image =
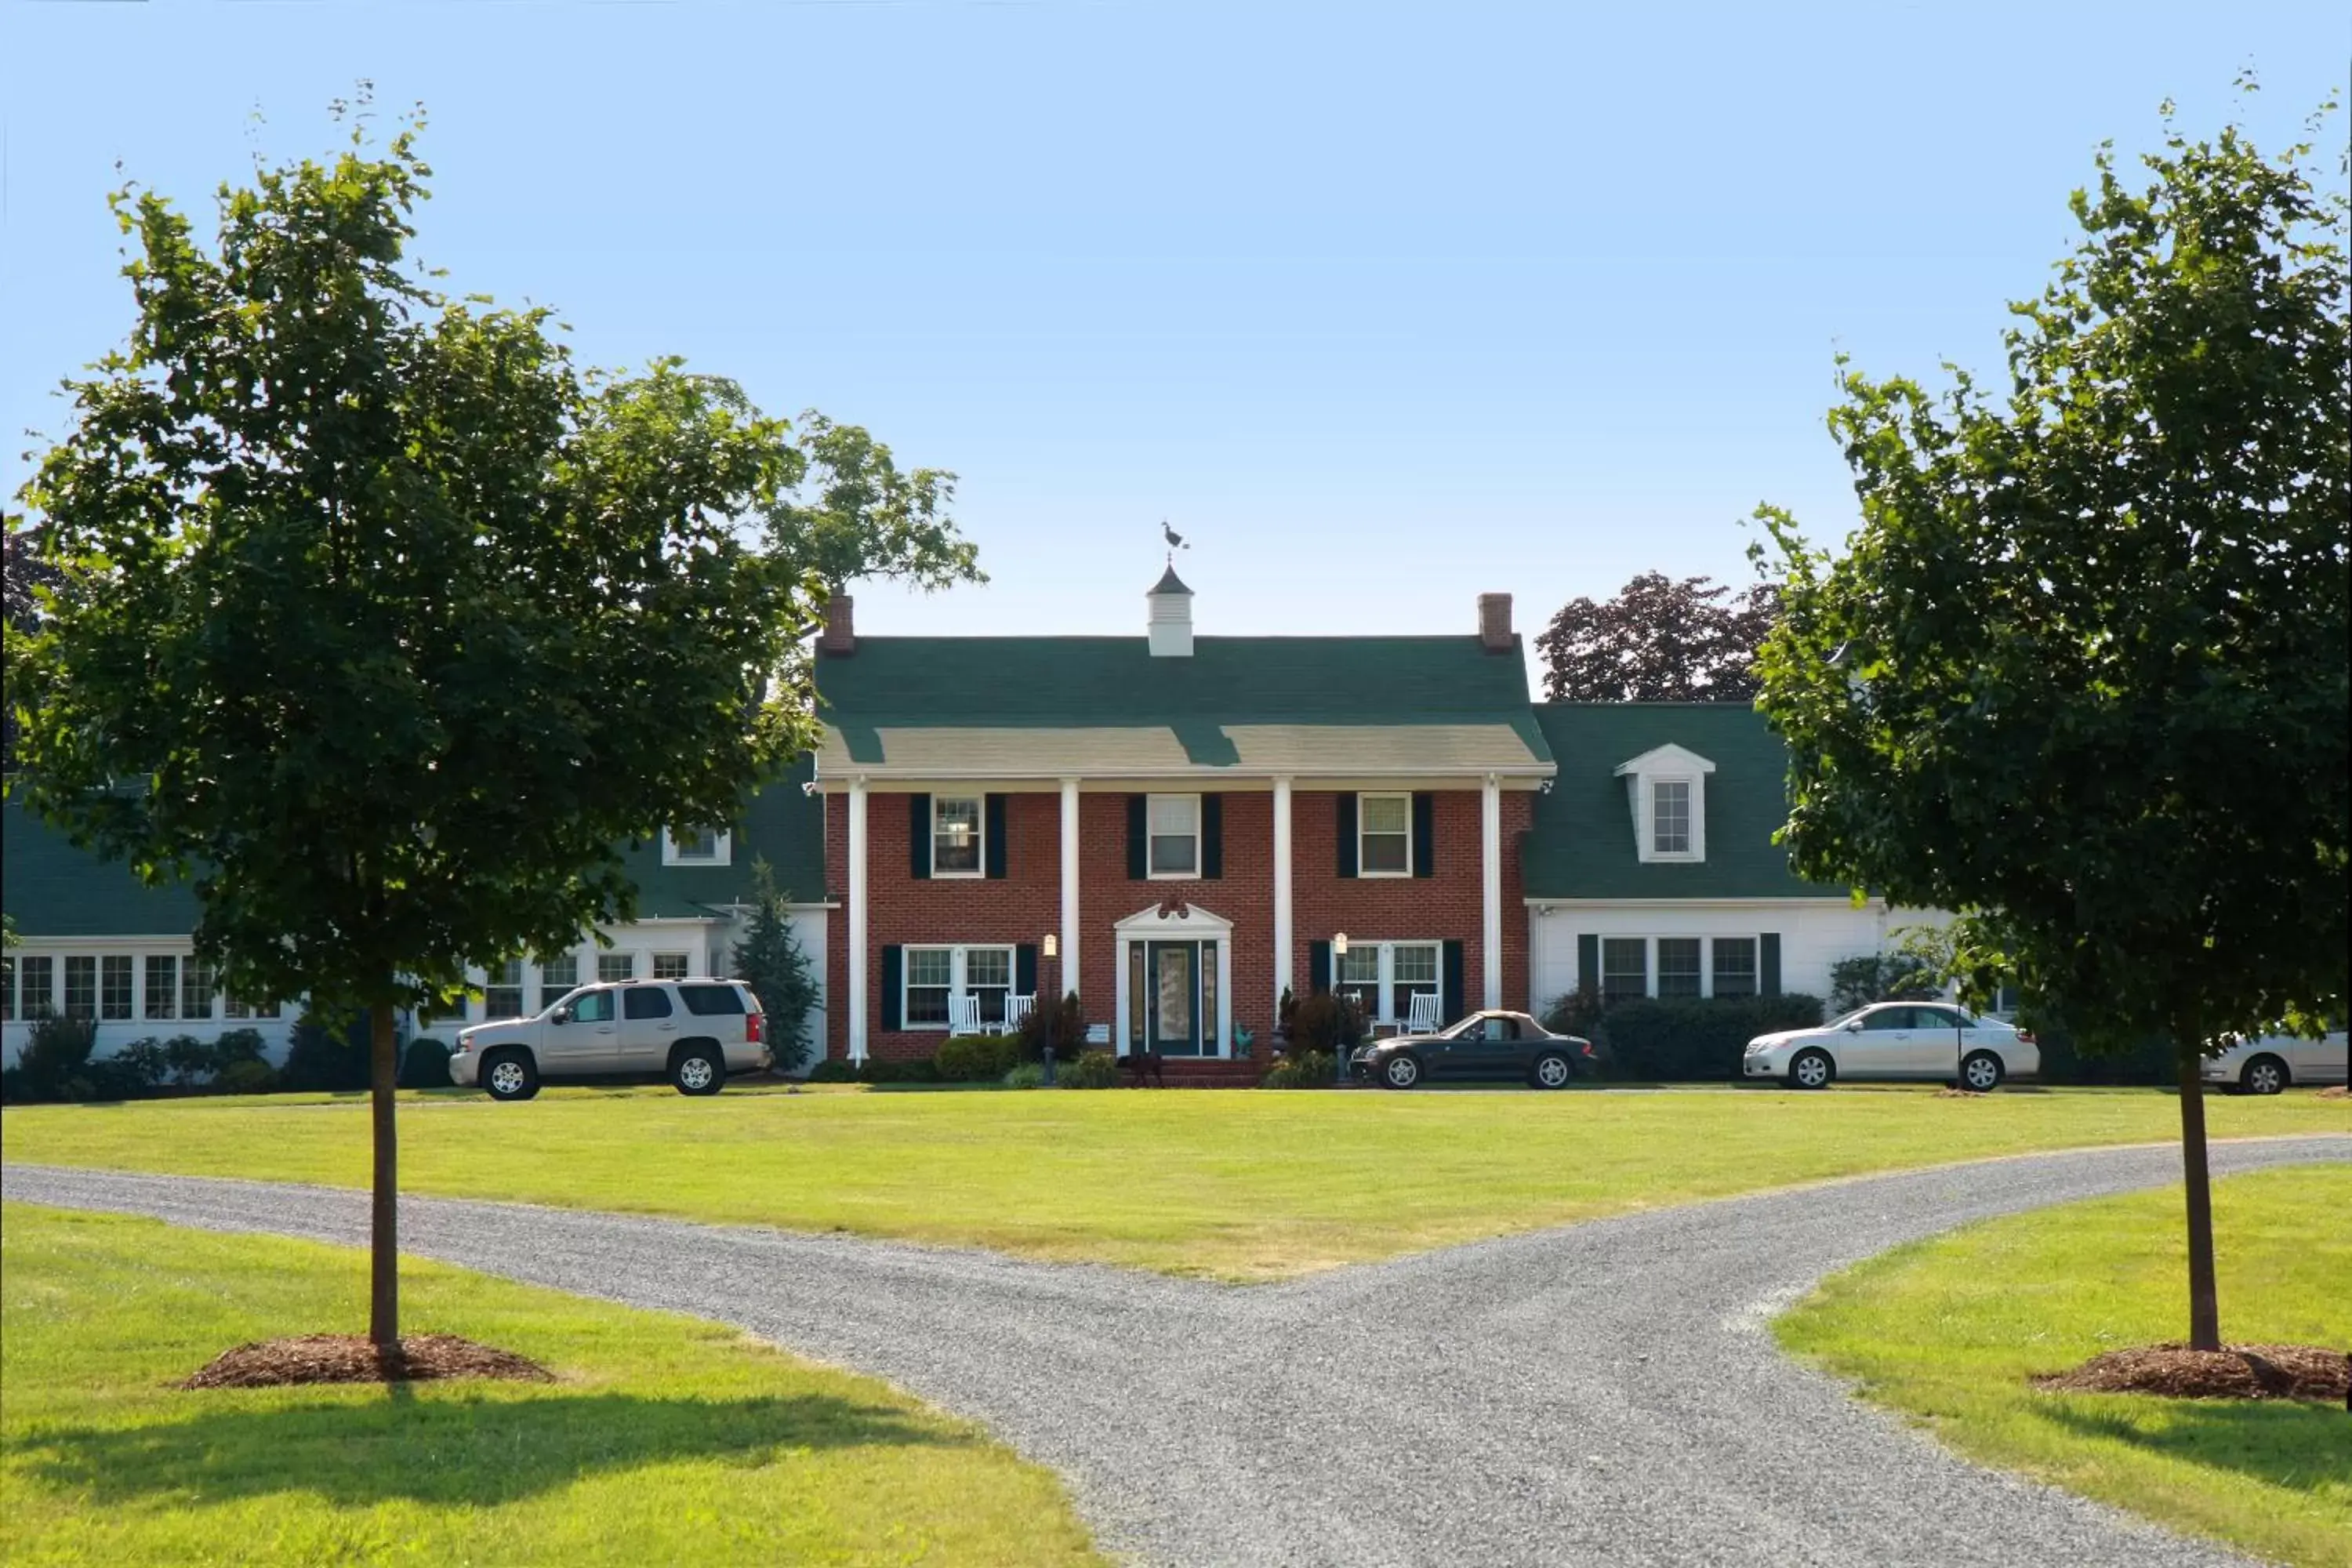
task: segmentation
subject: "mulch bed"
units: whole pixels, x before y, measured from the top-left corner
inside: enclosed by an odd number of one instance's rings
[[[2352,1085],[2327,1087],[2319,1090],[2316,1097],[2320,1099],[2336,1100],[2352,1098]]]
[[[226,1352],[176,1386],[187,1389],[276,1386],[310,1384],[378,1383],[470,1378],[552,1382],[553,1374],[526,1358],[448,1334],[404,1336],[395,1353],[383,1356],[364,1335],[302,1335],[239,1346]]]
[[[2228,1346],[2218,1352],[2198,1352],[2175,1343],[2107,1352],[2069,1372],[2032,1379],[2035,1387],[2053,1392],[2142,1393],[2170,1397],[2303,1400],[2341,1405],[2352,1396],[2352,1357],[2342,1351],[2308,1345],[2257,1344]]]
[[[1936,1092],[1936,1098],[1955,1099],[1981,1099],[1987,1097],[1981,1092],[1948,1086],[1938,1089]]]

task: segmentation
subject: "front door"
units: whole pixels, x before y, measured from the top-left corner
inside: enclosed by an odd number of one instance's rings
[[[1475,1020],[1468,1030],[1456,1040],[1449,1055],[1452,1073],[1457,1076],[1486,1078],[1517,1078],[1526,1071],[1527,1043],[1521,1039],[1517,1020],[1503,1015],[1486,1015]]]
[[[1202,1054],[1204,1038],[1202,977],[1204,943],[1194,942],[1154,942],[1146,944],[1146,1041],[1149,1051],[1168,1055],[1195,1056]]]
[[[600,989],[576,993],[564,1006],[562,1020],[551,1015],[541,1032],[541,1054],[542,1073],[589,1074],[615,1071],[619,1064],[618,1024],[615,991]]]

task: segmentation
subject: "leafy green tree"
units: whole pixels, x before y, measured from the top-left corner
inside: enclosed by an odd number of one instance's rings
[[[2180,1091],[2193,1344],[2219,1344],[2199,1058],[2217,1035],[2340,1007],[2347,985],[2347,449],[2346,202],[2315,184],[2307,144],[2265,158],[2235,127],[2194,142],[2175,129],[2167,105],[2163,145],[2133,189],[2102,150],[2096,186],[2072,198],[2084,237],[2040,299],[2012,306],[2008,398],[1996,403],[1958,370],[1944,394],[1850,372],[1831,424],[1855,473],[1863,523],[1840,559],[1807,545],[1785,513],[1759,513],[1780,549],[1783,620],[1761,650],[1762,709],[1791,748],[1793,805],[1784,836],[1801,875],[1848,881],[1900,905],[1959,910],[1956,964],[1985,990],[2004,971],[2085,1047],[2120,1051],[2149,1033],[2173,1041]]]
[[[763,858],[754,858],[752,868],[754,886],[751,917],[744,940],[734,947],[733,975],[747,984],[761,1004],[776,1068],[792,1071],[806,1061],[812,1044],[807,1022],[817,1002],[817,985],[810,959],[792,929],[787,894],[776,887],[772,868]]]
[[[814,410],[807,410],[784,455],[786,488],[764,509],[769,548],[792,569],[814,572],[835,595],[860,578],[898,579],[928,592],[988,579],[977,563],[976,546],[962,538],[947,509],[954,495],[955,473],[924,468],[902,473],[888,446],[877,441],[861,426],[839,425]]]
[[[10,639],[12,694],[23,718],[21,791],[47,821],[152,880],[191,876],[201,910],[195,942],[235,995],[309,998],[331,1015],[372,1019],[374,1176],[372,1339],[396,1353],[394,1011],[460,991],[467,966],[571,945],[593,921],[630,919],[635,896],[616,845],[727,820],[810,739],[805,693],[773,678],[808,623],[803,582],[737,535],[732,522],[777,499],[784,433],[728,384],[662,361],[636,376],[575,372],[544,313],[446,299],[405,257],[428,177],[411,122],[378,153],[360,132],[331,163],[294,162],[220,194],[217,244],[205,247],[170,202],[132,187],[116,195],[136,314],[127,344],[68,384],[75,420],[25,490],[47,553],[64,570],[39,628]]]
[[[1758,646],[1772,624],[1775,607],[1773,588],[1759,583],[1738,594],[1703,575],[1676,580],[1654,571],[1637,575],[1605,604],[1580,596],[1563,606],[1536,640],[1548,701],[1751,700],[1758,690],[1752,665]]]

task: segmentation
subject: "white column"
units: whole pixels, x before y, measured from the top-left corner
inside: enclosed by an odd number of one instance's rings
[[[1293,918],[1291,860],[1291,779],[1278,776],[1273,780],[1272,810],[1272,840],[1274,921],[1274,1004],[1277,1011],[1282,994],[1292,987]]]
[[[1066,777],[1062,782],[1060,828],[1060,858],[1061,872],[1058,990],[1063,993],[1079,990],[1083,973],[1080,964],[1080,865],[1079,791],[1077,779]],[[1039,1006],[1058,1005],[1060,995],[1039,998]]]
[[[846,965],[847,1005],[847,1049],[851,1061],[864,1061],[867,1053],[866,1026],[867,1013],[867,852],[866,787],[863,777],[852,779],[847,795],[847,942]]]
[[[1503,985],[1500,841],[1500,790],[1497,776],[1490,773],[1484,780],[1481,801],[1482,937],[1483,1006],[1489,1009],[1501,1007]]]

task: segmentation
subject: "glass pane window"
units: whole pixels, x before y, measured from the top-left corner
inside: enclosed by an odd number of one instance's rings
[[[13,956],[0,957],[0,1021],[13,1021],[16,1016],[16,961]]]
[[[67,956],[64,964],[64,1013],[68,1018],[93,1019],[96,1015],[97,994],[97,962],[95,956]]]
[[[1394,1016],[1402,1020],[1410,1015],[1412,997],[1423,994],[1440,995],[1440,949],[1437,943],[1397,943],[1393,950]]]
[[[522,1015],[523,963],[520,959],[510,959],[489,970],[484,990],[486,1017],[491,1019],[513,1018]]]
[[[1213,1054],[1220,1049],[1219,1021],[1218,965],[1215,944],[1204,942],[1200,949],[1200,1028],[1204,1048]]]
[[[191,958],[182,965],[181,1017],[189,1020],[208,1020],[213,1016],[216,981],[215,970],[211,963]]]
[[[1144,1047],[1146,1010],[1145,991],[1145,943],[1137,942],[1129,944],[1129,1004],[1127,1021],[1128,1046],[1130,1052],[1140,1052]]]
[[[1002,1026],[1006,1016],[1007,999],[1011,987],[1013,952],[1008,947],[976,947],[964,950],[965,991],[978,1000],[980,1018],[983,1026]]]
[[[1601,944],[1601,991],[1608,1000],[1648,995],[1647,939],[1603,938]]]
[[[672,836],[673,859],[679,863],[712,863],[719,858],[719,830],[710,827],[702,827]]]
[[[579,959],[575,952],[540,960],[540,1005],[542,1011],[558,1001],[579,984]]]
[[[655,953],[652,959],[652,975],[655,980],[675,980],[688,978],[690,967],[689,954],[680,952]]]
[[[1757,942],[1755,938],[1717,938],[1713,941],[1713,994],[1718,997],[1743,997],[1756,995],[1758,988]]]
[[[597,977],[599,982],[608,984],[630,981],[635,979],[636,955],[634,952],[599,953],[597,961]]]
[[[18,1000],[19,1016],[27,1021],[50,1016],[54,1010],[54,959],[46,955],[23,957],[19,962]]]
[[[1149,796],[1150,869],[1154,875],[1192,877],[1199,874],[1200,796],[1188,795],[1156,795]]]
[[[106,955],[101,959],[100,1012],[101,1018],[112,1020],[129,1019],[133,1016],[133,958],[130,955]]]
[[[1409,875],[1411,871],[1411,802],[1409,795],[1359,795],[1359,870],[1362,875]]]
[[[904,952],[905,980],[902,1016],[907,1027],[944,1026],[949,1022],[949,998],[952,982],[953,950],[942,948],[908,948]]]
[[[171,955],[148,955],[145,959],[143,1016],[148,1019],[169,1020],[177,1016],[178,985],[178,958]]]
[[[1380,949],[1377,943],[1351,943],[1348,952],[1335,956],[1335,989],[1354,998],[1365,1010],[1367,1016],[1381,1016],[1380,973]]]
[[[1701,994],[1701,941],[1696,938],[1660,938],[1657,942],[1657,995],[1661,997],[1698,997]]]
[[[977,797],[938,796],[933,801],[932,872],[935,876],[978,875],[982,869],[982,801]]]
[[[1655,854],[1687,854],[1691,852],[1691,784],[1686,781],[1659,781],[1653,784],[1653,847]]]

